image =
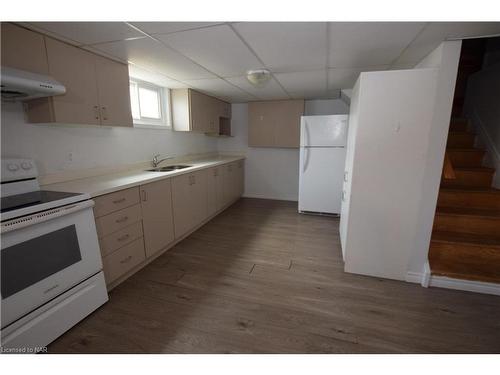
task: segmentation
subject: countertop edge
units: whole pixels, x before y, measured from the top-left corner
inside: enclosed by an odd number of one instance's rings
[[[100,189],[96,189],[93,191],[87,191],[92,189],[81,188],[83,189],[71,188],[71,186],[79,183],[91,185],[93,180],[106,179],[112,180],[115,175],[117,180],[121,177],[126,177],[129,173],[133,178],[133,172],[103,175],[95,177],[86,178],[51,184],[42,185],[41,188],[45,190],[50,190],[65,191],[77,193],[88,194],[92,198],[100,196],[146,184],[202,170],[246,159],[245,156],[229,156],[221,160],[212,161],[208,160],[192,160],[191,163],[204,163],[201,165],[196,165],[192,167],[172,172],[146,172],[151,173],[151,177],[140,178],[136,181],[129,183],[121,184],[108,188]],[[68,184],[67,188],[63,187]],[[96,181],[95,184],[100,183]],[[182,164],[188,164],[188,162]]]

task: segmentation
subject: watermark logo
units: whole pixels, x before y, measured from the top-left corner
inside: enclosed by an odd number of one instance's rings
[[[47,353],[48,351],[47,347],[46,346],[24,347],[6,347],[0,346],[0,353],[5,354],[28,354],[43,353]]]

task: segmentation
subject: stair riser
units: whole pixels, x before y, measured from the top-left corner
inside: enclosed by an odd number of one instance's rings
[[[434,221],[433,230],[459,233],[467,233],[485,235],[500,236],[499,230],[500,226],[500,217],[492,217],[478,216],[464,215],[450,214],[436,213]]]
[[[454,192],[441,190],[438,199],[437,207],[464,207],[473,208],[500,209],[500,194],[484,192]]]
[[[468,124],[466,120],[455,120],[451,121],[449,130],[452,131],[464,132],[468,130]]]
[[[455,170],[456,179],[442,180],[441,186],[444,187],[491,187],[493,175],[493,172],[465,171]]]
[[[462,133],[455,134],[450,132],[448,138],[447,143],[447,147],[450,148],[472,148],[474,144],[475,136],[474,134]]]
[[[481,150],[473,151],[452,151],[448,150],[448,154],[452,163],[453,167],[478,167],[482,166],[482,164],[485,152]]]
[[[465,243],[446,243],[431,241],[429,253],[429,261],[432,273],[435,275],[440,275],[490,282],[500,282],[500,249],[493,247],[473,245]]]

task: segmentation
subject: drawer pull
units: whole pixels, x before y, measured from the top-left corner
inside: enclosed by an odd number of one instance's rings
[[[113,200],[112,202],[115,204],[121,203],[126,201],[126,198],[120,198],[122,199]]]
[[[133,258],[132,255],[130,255],[124,259],[119,262],[122,264],[124,264],[128,262]]]
[[[130,234],[126,234],[122,236],[118,238],[117,237],[117,241],[123,241],[129,238],[130,236]]]
[[[128,220],[128,216],[123,216],[125,217],[120,218],[115,221],[117,223],[122,223]]]

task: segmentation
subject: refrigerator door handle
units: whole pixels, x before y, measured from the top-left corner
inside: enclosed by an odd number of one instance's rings
[[[305,147],[304,150],[305,155],[303,169],[303,173],[305,173],[309,164],[309,157],[310,159],[309,152],[310,152],[308,147]]]
[[[304,121],[305,135],[305,140],[306,142],[304,146],[308,147],[309,145],[310,147],[310,136],[309,127],[307,121]]]

